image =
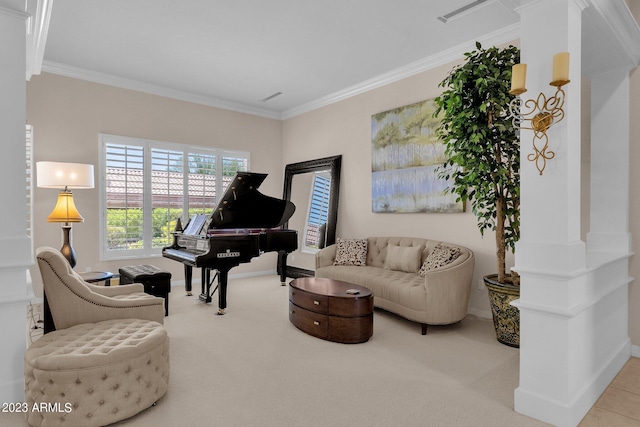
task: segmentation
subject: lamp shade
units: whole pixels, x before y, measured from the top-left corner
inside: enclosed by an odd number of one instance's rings
[[[83,222],[84,218],[79,213],[75,206],[72,193],[67,191],[61,191],[58,196],[56,205],[51,213],[47,218],[47,222],[62,222],[66,223],[73,222]]]
[[[53,162],[47,161],[36,162],[37,186],[41,188],[74,189],[83,189],[94,188],[94,166],[89,164]]]

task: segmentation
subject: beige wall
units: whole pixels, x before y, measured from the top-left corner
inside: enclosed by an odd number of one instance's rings
[[[76,190],[73,195],[78,209],[86,221],[73,225],[73,239],[78,261],[76,271],[84,271],[88,268],[117,272],[119,266],[134,264],[151,263],[170,270],[178,280],[183,280],[182,264],[164,258],[103,262],[99,261],[98,172],[99,150],[98,133],[104,133],[171,142],[249,151],[251,155],[250,165],[252,171],[270,173],[260,189],[266,195],[281,197],[283,189],[283,175],[281,145],[282,133],[282,121],[248,115],[60,76],[46,73],[33,77],[27,85],[27,123],[34,126],[34,161],[58,161],[96,164],[96,188],[92,190]],[[45,222],[46,218],[55,205],[57,190],[34,188],[34,248],[45,245],[61,247],[61,224]],[[233,270],[232,274],[275,269],[276,259],[274,254],[266,254]],[[38,296],[40,283],[39,274],[34,266],[31,273]]]
[[[376,113],[435,97],[442,92],[438,85],[453,66],[449,64],[353,97],[284,121],[283,136],[284,164],[333,155],[342,154],[342,165],[337,237],[398,236],[414,236],[461,244],[473,250],[476,256],[476,263],[470,312],[490,317],[489,304],[484,287],[477,286],[482,276],[496,272],[494,233],[487,233],[483,239],[476,226],[476,221],[468,205],[466,213],[450,214],[394,214],[372,213],[371,202],[371,116]],[[514,265],[511,256],[508,264]]]

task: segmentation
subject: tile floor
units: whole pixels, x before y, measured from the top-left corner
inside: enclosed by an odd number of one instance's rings
[[[640,358],[631,357],[627,363],[600,397],[581,422],[578,427],[617,427],[640,426]]]

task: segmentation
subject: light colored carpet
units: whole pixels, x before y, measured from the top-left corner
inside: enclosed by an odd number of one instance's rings
[[[280,286],[278,277],[274,275],[229,280],[228,307],[225,316],[217,316],[217,293],[212,304],[205,304],[185,295],[182,287],[174,287],[170,296],[170,315],[164,319],[170,338],[171,379],[168,393],[153,407],[114,426],[190,426],[330,427],[347,426],[542,426],[547,425],[513,411],[513,391],[518,383],[519,350],[499,344],[496,340],[491,321],[470,316],[457,325],[429,327],[427,336],[420,335],[420,326],[377,308],[374,315],[374,335],[367,343],[348,345],[329,342],[309,336],[292,325],[288,319],[288,288]]]

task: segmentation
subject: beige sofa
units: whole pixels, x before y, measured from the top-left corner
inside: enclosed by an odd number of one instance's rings
[[[426,334],[427,325],[442,325],[456,323],[466,318],[471,289],[474,264],[474,255],[472,251],[461,246],[420,238],[392,237],[370,237],[366,239],[338,239],[337,243],[320,250],[316,255],[315,277],[330,278],[365,286],[373,292],[375,306],[397,314],[422,325],[422,335]]]

